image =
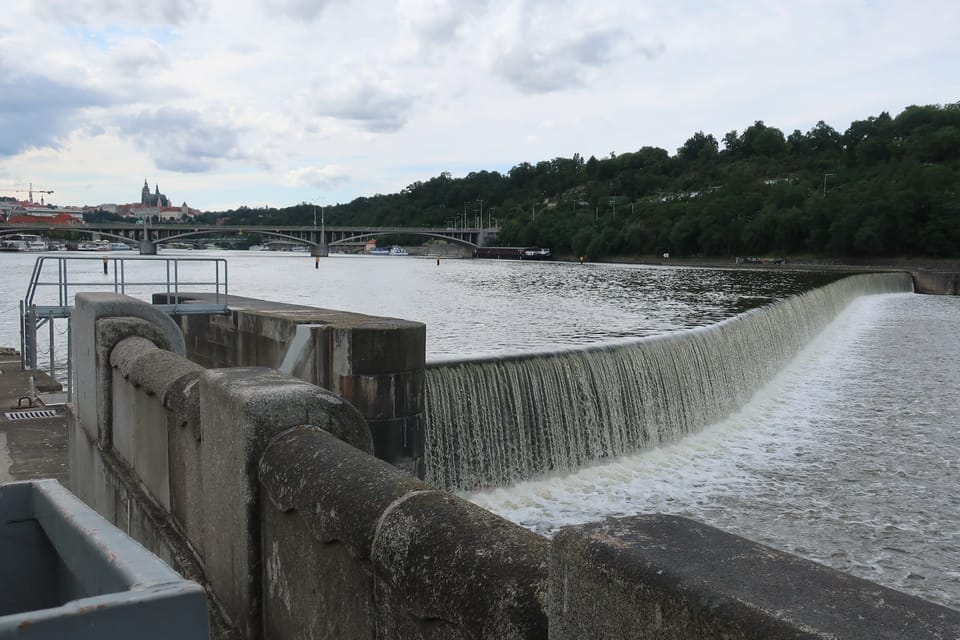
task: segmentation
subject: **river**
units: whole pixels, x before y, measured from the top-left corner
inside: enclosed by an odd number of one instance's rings
[[[960,393],[960,341],[955,340],[960,298],[892,294],[864,297],[855,302],[737,414],[683,441],[572,474],[469,495],[469,499],[529,528],[551,535],[558,527],[616,515],[655,512],[683,514],[871,580],[951,607],[960,608],[960,497],[957,492],[960,451]],[[428,360],[439,360],[543,350],[657,334],[713,323],[742,311],[830,281],[837,276],[789,272],[656,268],[621,265],[583,265],[377,257],[329,257],[315,264],[308,256],[229,252],[181,252],[183,256],[225,257],[228,261],[230,294],[418,320],[428,326]],[[0,283],[0,344],[18,346],[17,301],[24,293],[35,256],[0,255],[6,277]],[[89,261],[84,277],[104,278],[98,261]]]

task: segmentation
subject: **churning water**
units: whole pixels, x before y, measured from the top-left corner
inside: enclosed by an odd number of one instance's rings
[[[549,535],[562,526],[615,516],[659,512],[685,515],[833,567],[954,608],[960,607],[960,431],[960,392],[960,340],[956,340],[960,298],[891,294],[859,297],[737,413],[679,441],[565,475],[543,478],[470,495],[469,499],[524,526]]]

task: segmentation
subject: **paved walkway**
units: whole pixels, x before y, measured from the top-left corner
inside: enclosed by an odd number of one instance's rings
[[[9,355],[9,350],[3,350],[0,354],[0,438],[0,483],[18,480],[53,478],[68,486],[68,460],[65,412],[63,404],[47,406],[35,401],[32,406],[28,400],[31,373],[21,370],[19,354]],[[45,373],[40,372],[35,375],[35,391],[42,396],[60,389]]]

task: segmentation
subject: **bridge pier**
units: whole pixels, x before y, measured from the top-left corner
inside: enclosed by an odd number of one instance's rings
[[[310,252],[311,256],[316,257],[328,257],[328,251],[325,243],[318,245],[310,245]]]
[[[146,239],[140,241],[140,255],[157,255],[157,246],[155,242]]]

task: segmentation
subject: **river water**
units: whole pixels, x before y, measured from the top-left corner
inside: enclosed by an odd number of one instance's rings
[[[550,535],[561,526],[617,515],[651,512],[681,513],[873,581],[960,609],[960,498],[957,493],[960,443],[956,428],[960,421],[960,342],[955,338],[960,298],[891,294],[859,298],[736,415],[678,443],[571,474],[468,495],[471,500],[529,528]],[[201,252],[228,260],[230,294],[423,321],[427,325],[429,361],[544,350],[699,327],[836,278],[803,273],[502,262],[337,256],[315,262],[306,256]],[[35,256],[0,254],[5,276],[0,283],[0,345],[18,346],[17,301],[23,296]],[[78,276],[105,279],[95,259],[76,269]]]

